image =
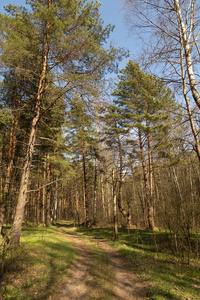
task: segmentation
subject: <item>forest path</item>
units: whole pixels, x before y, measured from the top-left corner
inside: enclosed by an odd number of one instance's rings
[[[69,232],[65,232],[61,229],[59,229],[67,238],[73,242],[77,250],[77,257],[64,282],[54,293],[48,300],[75,300],[80,299],[84,300],[88,299],[102,299],[107,300],[111,299],[128,300],[138,300],[151,299],[147,297],[147,289],[145,285],[137,274],[132,261],[124,258],[113,248],[104,241],[95,239],[80,233],[75,235]],[[103,255],[98,257],[98,263],[95,259],[95,250],[91,248],[92,244],[96,247],[102,251]],[[90,242],[84,240],[81,236],[87,237]]]

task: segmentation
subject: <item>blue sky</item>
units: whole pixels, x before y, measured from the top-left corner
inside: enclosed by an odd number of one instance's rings
[[[116,46],[123,47],[129,49],[131,58],[135,59],[135,56],[139,50],[139,46],[134,43],[134,39],[128,34],[128,30],[125,25],[123,18],[123,10],[121,6],[121,0],[101,0],[102,6],[101,4],[100,10],[101,16],[104,21],[106,25],[110,23],[116,26],[114,31],[111,35],[111,40],[116,43]],[[26,1],[24,0],[0,0],[0,11],[3,12],[3,6],[9,4],[20,5],[24,5]],[[124,59],[120,65],[120,68],[123,68],[128,60],[129,59]]]

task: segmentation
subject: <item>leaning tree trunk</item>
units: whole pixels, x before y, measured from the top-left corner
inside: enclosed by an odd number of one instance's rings
[[[32,158],[36,137],[37,125],[38,119],[39,121],[40,105],[40,100],[37,104],[37,111],[32,123],[31,133],[29,139],[28,147],[26,156],[25,165],[24,167],[21,181],[19,194],[18,201],[16,209],[16,212],[13,225],[10,244],[19,245],[20,238],[22,225],[23,218],[24,214],[24,210],[26,202],[26,199],[28,187],[28,181],[29,177]]]
[[[11,245],[18,246],[20,242],[21,231],[22,227],[22,222],[23,220],[26,201],[28,186],[28,182],[29,178],[32,159],[36,138],[38,122],[40,118],[41,102],[45,84],[45,78],[47,70],[47,63],[49,48],[49,42],[47,37],[45,48],[41,75],[39,83],[38,90],[35,107],[35,115],[32,121],[31,129],[25,161],[23,172],[21,180],[17,206],[12,229],[10,243]],[[47,23],[47,30],[49,26]]]

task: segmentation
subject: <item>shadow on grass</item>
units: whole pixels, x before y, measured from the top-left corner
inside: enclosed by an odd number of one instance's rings
[[[48,299],[52,291],[67,273],[70,266],[75,256],[75,249],[68,244],[66,239],[63,241],[60,237],[56,237],[55,233],[49,238],[53,231],[44,230],[46,231],[46,235],[43,240],[41,238],[37,240],[35,238],[27,243],[23,243],[16,251],[8,252],[4,263],[5,265],[3,276],[2,284],[0,288],[0,299],[30,299],[37,300]],[[34,236],[39,229],[32,229],[25,232],[25,237],[29,236],[30,231]]]
[[[200,276],[199,267],[196,263],[193,267],[174,263],[175,260],[171,260],[174,251],[170,247],[170,237],[168,233],[164,232],[155,232],[156,239],[159,252],[158,258],[155,249],[154,240],[151,231],[141,231],[132,229],[128,232],[124,229],[119,229],[119,240],[114,242],[113,239],[113,228],[78,228],[77,231],[99,239],[103,239],[109,242],[119,250],[122,255],[132,260],[132,263],[136,266],[139,273],[147,280],[151,287],[151,292],[154,299],[172,299],[176,300],[185,299],[200,299]]]
[[[74,227],[74,222],[65,222],[61,221],[63,222],[56,222],[55,226],[59,227],[70,228]]]
[[[152,289],[152,293],[155,295],[153,299],[164,299],[168,300],[169,299],[174,300],[178,300],[182,299],[180,297],[175,295],[170,292],[165,290],[165,288],[159,288],[157,287],[155,292],[154,293]]]
[[[113,290],[114,280],[114,275],[112,272],[112,268],[109,268],[110,264],[110,260],[106,254],[99,248],[95,249],[94,248],[93,255],[95,263],[95,268],[91,268],[91,274],[94,279],[93,285],[92,287],[95,292],[94,297],[90,298],[93,299],[115,299],[115,295]]]

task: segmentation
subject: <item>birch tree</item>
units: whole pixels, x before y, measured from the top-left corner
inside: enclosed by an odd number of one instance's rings
[[[155,64],[159,68],[159,72],[163,72],[166,81],[174,84],[182,93],[184,97],[189,120],[195,143],[195,150],[199,159],[200,150],[200,146],[197,127],[193,117],[192,108],[196,106],[200,109],[199,63],[200,51],[199,45],[200,25],[200,5],[199,1],[191,0],[186,0],[182,1],[176,0],[152,0],[154,1],[144,0],[139,1],[131,0],[123,0],[127,21],[131,31],[136,31],[143,40],[144,56],[144,63],[150,65]]]

